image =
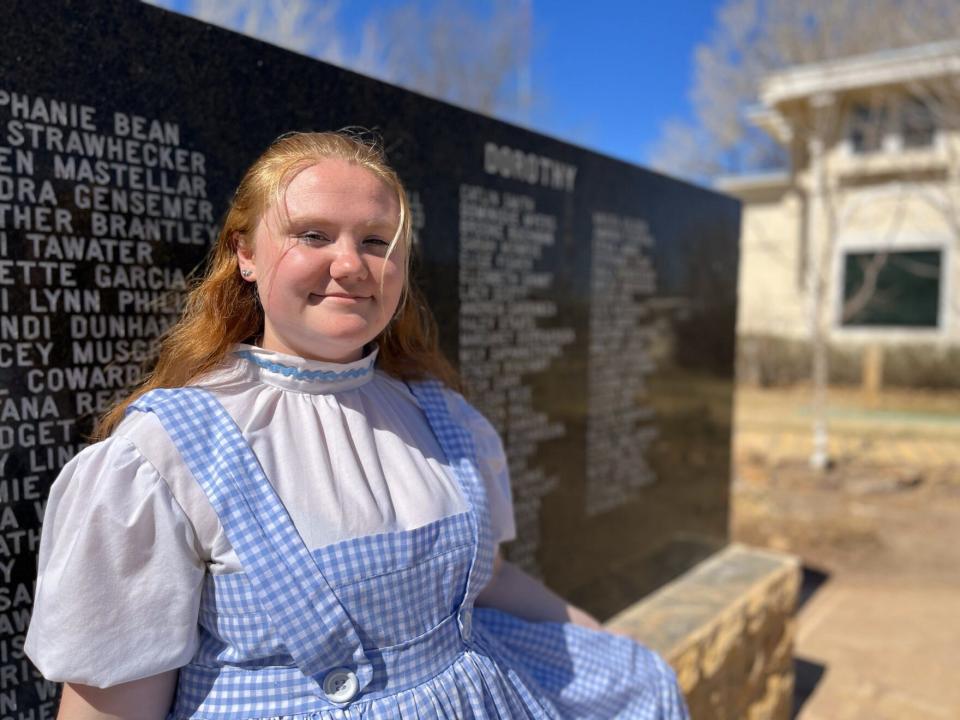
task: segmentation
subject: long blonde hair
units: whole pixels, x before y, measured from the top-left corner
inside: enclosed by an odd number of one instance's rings
[[[410,278],[409,266],[412,253],[410,207],[405,189],[395,171],[389,167],[378,143],[347,131],[310,133],[291,133],[280,137],[250,166],[239,185],[210,256],[206,272],[189,291],[181,319],[161,337],[155,365],[128,397],[118,402],[99,419],[92,437],[103,440],[120,423],[130,403],[154,388],[183,387],[218,366],[235,343],[248,341],[262,334],[264,320],[254,284],[241,278],[236,255],[240,242],[250,242],[260,218],[272,204],[282,202],[287,185],[298,172],[327,158],[345,159],[371,172],[397,193],[400,209],[399,226],[387,252],[392,252],[399,246],[405,251],[404,292],[395,315],[374,342],[378,345],[378,368],[401,380],[417,380],[432,377],[460,390],[459,375],[439,349],[437,327],[432,314]]]

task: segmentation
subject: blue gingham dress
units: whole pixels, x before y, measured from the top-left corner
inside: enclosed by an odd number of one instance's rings
[[[474,599],[491,577],[494,551],[483,483],[477,472],[472,437],[449,416],[439,383],[430,381],[410,385],[468,503],[468,510],[413,529],[354,538],[309,551],[236,424],[216,399],[202,388],[157,389],[141,397],[130,410],[155,413],[213,506],[245,571],[206,577],[199,612],[199,647],[192,661],[180,670],[176,699],[169,717],[219,720],[286,718],[327,720],[517,718],[635,718],[639,720],[680,720],[688,716],[672,670],[654,653],[628,639],[564,623],[531,623],[491,608],[474,608]]]

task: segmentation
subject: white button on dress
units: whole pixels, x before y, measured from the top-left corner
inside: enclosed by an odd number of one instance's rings
[[[335,703],[344,703],[353,699],[356,695],[359,689],[359,684],[356,674],[352,671],[346,668],[335,668],[328,673],[324,679],[323,684],[323,689],[329,700]]]

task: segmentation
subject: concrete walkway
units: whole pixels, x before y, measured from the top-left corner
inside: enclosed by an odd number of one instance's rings
[[[960,718],[960,395],[895,394],[878,405],[866,406],[855,392],[834,393],[831,448],[838,465],[823,476],[808,471],[810,417],[803,392],[739,391],[737,400],[732,534],[741,541],[793,552],[828,577],[798,612],[796,651],[801,689],[808,691],[797,714],[798,720],[955,720]]]
[[[796,717],[804,720],[955,720],[960,717],[960,684],[957,680],[960,648],[960,622],[957,617],[960,600],[960,587],[905,586],[895,578],[866,578],[860,581],[838,580],[829,584],[800,612],[796,642],[796,657],[825,669],[818,683]]]

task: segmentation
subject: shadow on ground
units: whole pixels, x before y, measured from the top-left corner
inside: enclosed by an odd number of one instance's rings
[[[826,672],[826,666],[800,658],[794,658],[794,665],[795,678],[793,711],[792,718],[798,718],[805,704],[817,687]]]
[[[794,662],[795,679],[794,684],[793,712],[792,717],[797,718],[804,705],[813,693],[826,672],[826,666],[803,658],[795,657]],[[797,607],[798,612],[829,579],[829,574],[819,569],[808,566],[802,566],[802,578]]]

